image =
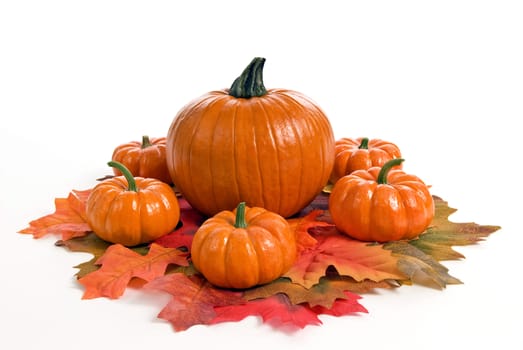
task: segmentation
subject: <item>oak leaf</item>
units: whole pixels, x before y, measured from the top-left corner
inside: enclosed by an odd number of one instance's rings
[[[114,244],[108,247],[104,254],[96,261],[96,265],[102,265],[99,269],[84,276],[77,281],[85,287],[85,290],[82,299],[90,299],[100,297],[106,297],[112,299],[118,298],[123,294],[132,278],[139,278],[147,282],[151,281],[160,276],[164,275],[166,269],[169,264],[173,264],[185,266],[188,265],[187,258],[187,254],[175,248],[165,248],[157,244],[152,243],[146,255],[142,255],[120,244]]]
[[[85,219],[85,204],[89,195],[92,190],[88,190],[72,190],[69,194],[67,198],[56,198],[54,202],[55,206],[55,212],[41,217],[30,222],[28,227],[19,231],[19,233],[26,234],[32,234],[34,238],[40,238],[49,234],[56,234],[61,235],[61,240],[67,240],[76,237],[80,237],[85,235],[91,230]]]
[[[150,290],[158,290],[172,295],[171,299],[158,315],[158,317],[171,323],[172,327],[177,331],[185,330],[195,325],[204,324],[210,324],[217,316],[215,309],[220,306],[229,305],[234,305],[245,302],[242,298],[240,292],[223,289],[218,289],[205,280],[197,275],[187,276],[181,273],[173,273],[155,279],[144,285],[143,289]]]

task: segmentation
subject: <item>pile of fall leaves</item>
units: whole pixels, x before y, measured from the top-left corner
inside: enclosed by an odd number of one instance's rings
[[[396,288],[406,284],[415,284],[441,289],[450,284],[460,284],[460,280],[450,275],[442,261],[459,259],[464,257],[451,247],[475,244],[497,230],[499,226],[485,226],[474,223],[456,223],[449,221],[449,215],[456,211],[442,199],[435,196],[435,217],[430,227],[416,239],[378,244],[358,241],[338,232],[331,220],[328,209],[328,192],[324,191],[306,208],[288,220],[297,234],[298,258],[293,267],[282,277],[268,284],[243,290],[234,290],[215,287],[193,268],[189,254],[193,235],[206,218],[191,207],[183,197],[179,197],[181,215],[180,222],[175,230],[151,243],[130,248],[101,240],[90,229],[85,219],[85,205],[91,190],[72,190],[66,198],[55,198],[55,212],[30,222],[29,226],[19,232],[39,238],[48,235],[60,235],[56,245],[74,252],[85,252],[94,255],[91,260],[78,265],[77,281],[84,287],[83,299],[104,298],[117,299],[123,295],[127,288],[139,288],[144,291],[154,291],[171,294],[171,299],[157,316],[171,323],[177,332],[198,324],[209,325],[223,322],[238,321],[248,316],[259,316],[263,321],[279,329],[299,328],[323,323],[317,316],[323,314],[342,316],[368,312],[360,303],[361,295],[377,288]]]

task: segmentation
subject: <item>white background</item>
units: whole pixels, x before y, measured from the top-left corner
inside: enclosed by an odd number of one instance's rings
[[[474,348],[523,349],[520,327],[523,305],[520,286],[522,265],[521,198],[521,126],[517,123],[523,116],[523,7],[520,1],[261,1],[0,1],[0,134],[1,140],[0,181],[1,248],[0,325],[1,341],[11,349],[48,349],[64,345],[76,349],[109,349],[122,344],[126,349],[211,347],[229,349],[287,348],[316,349],[332,346],[357,349],[413,349]],[[451,217],[454,221],[496,225],[503,227],[479,245],[456,248],[466,256],[465,260],[445,263],[451,274],[465,282],[442,291],[418,287],[404,287],[363,296],[361,302],[370,313],[338,318],[322,316],[323,326],[311,326],[292,334],[274,330],[253,317],[237,323],[193,327],[178,334],[156,315],[169,298],[128,291],[120,300],[81,300],[83,290],[74,277],[74,265],[90,259],[88,254],[74,253],[52,246],[57,237],[38,239],[16,233],[34,219],[54,211],[53,198],[66,196],[70,190],[92,188],[96,178],[111,173],[106,164],[115,145],[148,136],[164,136],[176,112],[189,101],[210,90],[228,87],[255,55],[266,57],[265,86],[299,90],[316,101],[330,118],[337,138],[365,136],[397,142],[404,154],[406,171],[417,175],[432,185],[432,193],[441,196],[459,211]]]

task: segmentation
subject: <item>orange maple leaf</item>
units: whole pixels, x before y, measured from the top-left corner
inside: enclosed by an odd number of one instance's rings
[[[317,240],[308,233],[309,228],[320,226],[331,226],[330,224],[323,222],[317,220],[320,214],[321,216],[322,210],[314,210],[304,216],[296,218],[288,219],[289,224],[294,231],[295,231],[297,244],[297,252],[299,253],[304,250],[313,247],[317,245]]]
[[[91,191],[90,189],[81,191],[77,190],[72,190],[69,194],[67,198],[55,198],[55,212],[37,219],[30,222],[28,227],[19,231],[19,233],[26,234],[32,234],[34,238],[40,238],[48,234],[60,234],[63,241],[76,237],[80,237],[86,235],[91,230],[85,219],[85,204]]]
[[[405,279],[404,274],[398,269],[398,258],[394,257],[391,252],[378,245],[373,246],[368,243],[354,240],[340,233],[334,225],[319,221],[314,225],[315,218],[322,214],[322,210],[316,210],[309,213],[306,226],[308,232],[317,243],[302,250],[296,262],[284,276],[289,278],[294,282],[309,288],[318,283],[321,277],[325,276],[327,268],[332,265],[340,275],[349,276],[359,282],[367,279],[377,282],[389,279]]]
[[[85,287],[85,289],[82,299],[91,299],[99,297],[106,297],[112,299],[119,298],[124,292],[132,278],[139,278],[148,282],[164,274],[169,264],[175,264],[181,266],[188,266],[187,253],[174,248],[165,248],[157,244],[152,243],[148,252],[146,255],[142,255],[120,244],[112,244],[101,257],[97,260],[96,264],[101,266],[99,269],[84,276],[77,281]]]

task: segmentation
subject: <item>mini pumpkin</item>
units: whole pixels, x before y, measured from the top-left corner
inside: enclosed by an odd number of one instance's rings
[[[282,216],[259,207],[246,207],[245,202],[241,202],[234,211],[223,211],[210,218],[203,223],[194,235],[191,250],[191,257],[195,268],[203,274],[211,284],[221,287],[241,289],[270,282],[287,272],[293,264],[296,258],[296,241],[295,234],[288,223]]]
[[[343,138],[336,140],[335,147],[335,161],[332,173],[330,177],[330,182],[334,184],[338,179],[355,171],[361,169],[366,170],[374,166],[382,167],[388,161],[392,159],[401,158],[401,152],[398,146],[391,142],[379,139],[371,139],[364,137],[358,138]],[[402,167],[400,163],[397,168]]]
[[[234,207],[244,200],[248,206],[264,208],[287,218],[298,212],[311,202],[327,183],[334,163],[334,137],[330,122],[320,107],[305,95],[288,89],[266,89],[263,83],[262,72],[265,59],[256,57],[228,89],[210,92],[192,101],[179,111],[171,124],[167,137],[167,162],[173,182],[192,207],[208,216]]]
[[[121,163],[112,161],[107,164],[119,169],[124,175],[104,180],[95,186],[87,199],[86,208],[86,216],[87,222],[96,235],[108,242],[131,246],[149,242],[172,231],[176,226],[180,217],[180,210],[178,200],[172,188],[167,184],[159,180],[151,178],[133,177],[129,170]]]
[[[329,199],[329,209],[333,222],[340,231],[358,240],[367,241],[383,242],[415,238],[425,231],[431,223],[434,216],[434,202],[427,185],[417,176],[405,173],[402,169],[390,169],[401,164],[404,160],[400,158],[388,161],[383,167],[372,167],[367,170],[358,170],[339,179],[333,187]]]
[[[112,160],[122,164],[135,176],[147,178],[154,178],[169,184],[173,183],[167,166],[166,157],[166,137],[150,138],[146,135],[144,135],[141,142],[137,141],[132,141],[120,145],[115,148],[112,155]],[[118,176],[122,175],[121,171],[116,166],[113,170],[114,174]]]

